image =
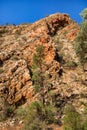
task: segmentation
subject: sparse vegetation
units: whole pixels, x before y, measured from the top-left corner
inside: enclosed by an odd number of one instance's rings
[[[65,111],[64,122],[64,130],[82,130],[81,121],[81,116],[80,115],[75,109],[72,105],[68,105],[70,106],[66,107]]]
[[[13,103],[12,105],[7,102],[7,101],[4,97],[0,96],[0,121],[4,121],[5,120],[9,117],[10,117],[14,115],[14,112],[16,109],[15,105]]]
[[[25,118],[27,114],[26,115],[27,111],[27,107],[25,111],[25,108],[24,110],[21,106],[17,108],[15,112],[16,116],[20,118],[20,119],[24,119]]]
[[[42,130],[47,129],[48,125],[49,124],[55,122],[54,113],[56,112],[56,108],[55,110],[54,107],[50,105],[46,106],[45,105],[44,107],[42,102],[35,102],[31,104],[27,110],[27,114],[25,120],[25,130],[35,130],[33,129],[38,130]]]
[[[0,121],[2,121],[6,119],[7,117],[7,104],[4,98],[2,97],[0,97]]]
[[[43,63],[44,53],[44,47],[42,45],[38,45],[36,49],[36,52],[33,57],[33,75],[32,79],[34,83],[34,88],[35,92],[40,92],[43,88],[44,90],[44,84],[45,76],[44,78],[45,75],[43,69],[44,61]]]
[[[71,60],[67,62],[66,65],[67,67],[72,68],[74,68],[78,65],[73,61]]]
[[[87,130],[87,107],[85,107],[85,109],[83,113],[81,114],[78,113],[74,107],[75,106],[70,105],[68,106],[67,106],[65,110],[64,123],[64,130]]]
[[[49,124],[57,122],[56,121],[55,116],[57,111],[55,107],[49,104],[50,105],[47,105],[43,106],[43,103],[39,101],[38,101],[31,103],[31,105],[27,106],[26,109],[25,109],[21,107],[19,107],[16,111],[16,116],[21,119],[25,121],[24,122],[25,126],[23,130],[35,130],[33,129],[38,130],[42,130],[47,129]]]
[[[87,104],[85,104],[84,112],[82,116],[83,121],[82,122],[83,129],[81,130],[87,130]]]
[[[8,104],[7,102],[7,116],[10,117],[16,114],[15,113],[16,108],[15,104]]]
[[[28,108],[26,112],[27,112],[25,119],[25,130],[43,130],[48,128],[48,124],[50,124],[56,122],[56,116],[57,110],[53,103],[50,104],[50,102],[47,104],[46,105],[45,99],[45,95],[44,91],[49,89],[45,88],[48,87],[49,87],[47,82],[46,81],[45,72],[43,68],[45,64],[44,61],[44,47],[42,45],[38,45],[36,49],[36,53],[34,54],[33,61],[34,62],[33,67],[33,75],[32,79],[34,83],[34,87],[35,93],[39,92],[40,97],[39,101],[33,102]]]

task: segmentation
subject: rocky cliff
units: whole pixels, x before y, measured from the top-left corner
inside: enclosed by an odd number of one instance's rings
[[[36,99],[37,95],[34,94],[33,89],[33,84],[31,79],[32,77],[32,72],[31,68],[33,63],[33,57],[36,48],[39,44],[44,46],[45,48],[45,61],[48,67],[47,67],[45,71],[50,75],[51,90],[55,93],[57,107],[58,105],[62,111],[63,106],[70,102],[71,102],[77,107],[79,107],[80,111],[83,110],[84,106],[82,102],[87,103],[87,86],[86,88],[87,82],[87,75],[86,70],[84,73],[82,69],[82,68],[78,66],[78,58],[74,50],[74,42],[77,34],[79,30],[79,27],[77,23],[70,19],[69,15],[65,14],[54,14],[32,24],[23,24],[18,26],[14,25],[0,26],[0,95],[4,96],[10,104],[16,103],[15,104],[19,105],[27,103],[30,103],[31,101]]]

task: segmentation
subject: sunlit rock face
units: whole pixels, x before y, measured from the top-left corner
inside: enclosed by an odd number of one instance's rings
[[[67,95],[69,90],[65,90],[62,88],[64,84],[64,83],[70,85],[74,77],[77,76],[78,78],[78,74],[73,71],[75,70],[68,72],[69,71],[64,68],[63,63],[63,62],[66,63],[71,59],[77,62],[78,59],[73,48],[73,43],[76,36],[78,32],[79,28],[77,23],[70,19],[69,15],[65,14],[54,14],[47,17],[32,24],[23,24],[18,26],[12,25],[4,26],[0,26],[0,94],[4,96],[10,104],[15,103],[19,105],[28,102],[26,101],[31,102],[32,100],[36,100],[36,96],[37,97],[34,93],[33,89],[32,76],[32,72],[33,56],[36,50],[37,45],[42,45],[45,47],[44,54],[45,55],[44,60],[47,66],[43,69],[49,74],[50,79],[49,80],[51,84],[52,88],[55,88],[57,93],[61,92],[62,90],[62,95]],[[76,83],[74,83],[74,88],[72,83],[72,85],[71,85],[74,90]],[[63,71],[67,71],[64,74]]]

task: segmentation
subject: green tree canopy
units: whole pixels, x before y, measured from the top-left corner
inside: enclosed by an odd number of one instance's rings
[[[82,14],[80,14],[83,19],[86,20],[87,20],[87,8],[86,8],[80,13]]]
[[[84,63],[87,63],[87,9],[84,9],[81,14],[82,18],[83,16],[84,21],[81,23],[79,32],[76,38],[75,48],[76,52],[79,57],[80,61],[81,64],[84,65]]]
[[[81,118],[79,113],[75,110],[74,106],[70,105],[68,106],[67,106],[65,110],[64,123],[64,130],[82,130],[81,122]]]
[[[44,60],[43,62],[44,56],[44,46],[40,45],[39,44],[36,48],[36,52],[33,57],[33,68],[32,66],[33,74],[32,79],[34,83],[34,88],[35,92],[40,92],[44,87],[44,75],[43,66]]]

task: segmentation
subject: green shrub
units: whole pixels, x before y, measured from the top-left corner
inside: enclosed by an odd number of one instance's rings
[[[7,116],[9,116],[9,117],[14,115],[15,113],[16,107],[13,103],[12,105],[8,104],[7,105]]]
[[[80,30],[77,36],[75,44],[75,50],[77,54],[79,57],[80,62],[83,66],[85,62],[86,64],[87,60],[87,8],[86,10],[83,10],[82,14],[81,12],[81,16],[82,16],[84,20],[80,26]]]
[[[42,125],[41,127],[42,121],[41,113],[42,115],[41,108],[42,104],[37,102],[32,103],[27,109],[27,113],[24,121],[25,122],[25,126],[24,130],[35,130],[33,129],[37,130],[41,130]]]
[[[85,104],[84,112],[82,116],[83,120],[83,130],[87,130],[87,105]]]
[[[27,114],[26,110],[24,108],[20,107],[18,107],[15,112],[16,116],[20,118],[20,119],[24,119]]]
[[[44,107],[42,102],[41,102],[34,102],[28,107],[26,112],[27,112],[24,122],[25,122],[25,130],[35,130],[33,129],[38,130],[42,130],[47,128],[48,126],[48,124],[55,122],[55,115],[56,111],[55,107],[50,105],[45,106]]]
[[[84,20],[87,20],[87,8],[85,8],[81,13],[80,15],[82,16]]]
[[[15,105],[12,104],[11,106],[4,97],[0,97],[0,121],[6,120],[7,118],[13,116],[14,112],[16,109]]]
[[[81,116],[80,115],[75,109],[74,107],[70,105],[71,106],[68,106],[65,110],[65,115],[63,121],[64,119],[64,130],[82,130]]]
[[[87,119],[83,124],[83,130],[87,130]]]

